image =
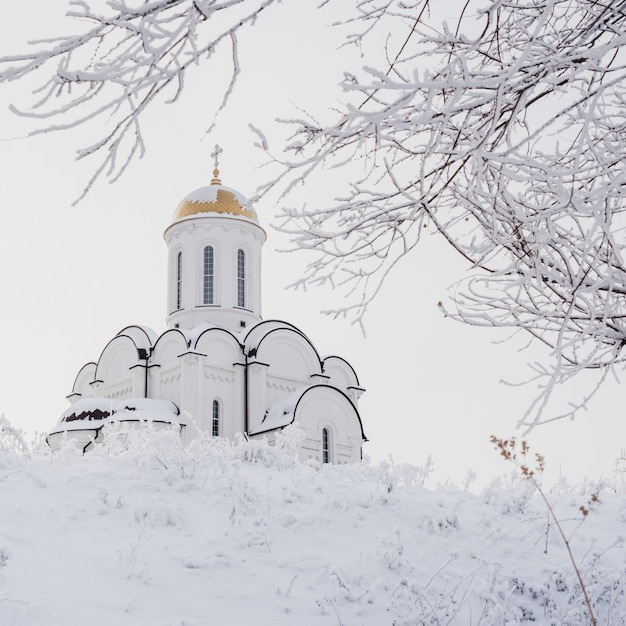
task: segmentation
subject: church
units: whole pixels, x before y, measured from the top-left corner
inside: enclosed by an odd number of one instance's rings
[[[216,146],[213,178],[208,185],[191,192],[180,202],[164,235],[168,250],[166,331],[159,335],[145,326],[127,326],[108,342],[96,361],[85,364],[78,372],[68,399],[70,404],[48,436],[48,444],[56,450],[69,438],[86,451],[103,439],[107,422],[151,423],[157,427],[177,427],[185,444],[200,436],[219,436],[233,441],[238,432],[250,439],[266,438],[272,444],[280,430],[296,422],[305,434],[298,453],[300,460],[316,459],[321,463],[347,464],[361,459],[363,442],[367,441],[358,409],[358,399],[364,391],[351,364],[336,354],[322,358],[309,338],[294,325],[282,320],[263,320],[261,315],[262,277],[262,248],[267,236],[251,203],[237,191],[221,184],[218,159],[221,150]]]

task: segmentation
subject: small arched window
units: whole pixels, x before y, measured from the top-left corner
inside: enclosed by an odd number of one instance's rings
[[[237,307],[245,307],[245,252],[240,248],[237,253]]]
[[[218,400],[214,400],[212,404],[212,428],[211,432],[213,437],[218,437],[220,434],[220,405]]]
[[[322,462],[325,464],[330,462],[330,437],[329,432],[327,428],[322,428]]]
[[[207,305],[214,304],[214,251],[212,246],[207,246],[204,248],[203,261],[203,304]]]
[[[176,266],[176,310],[182,309],[182,251],[179,251],[177,255]]]

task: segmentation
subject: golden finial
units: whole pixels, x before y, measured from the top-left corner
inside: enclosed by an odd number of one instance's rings
[[[217,143],[214,150],[210,156],[213,157],[214,161],[213,179],[211,181],[211,185],[222,185],[221,181],[219,177],[219,156],[223,151],[221,147]]]

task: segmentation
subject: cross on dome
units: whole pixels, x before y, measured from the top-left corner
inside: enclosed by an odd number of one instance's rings
[[[211,181],[211,185],[222,185],[221,181],[219,177],[219,156],[224,150],[216,143],[214,150],[210,155],[214,160],[213,178]]]

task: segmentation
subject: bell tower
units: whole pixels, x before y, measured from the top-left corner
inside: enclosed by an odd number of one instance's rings
[[[212,156],[214,160],[213,178],[208,186],[198,188],[182,199],[175,212],[172,221],[163,234],[168,247],[167,324],[169,328],[190,329],[203,323],[209,323],[233,331],[240,331],[261,321],[261,277],[262,247],[266,239],[266,233],[260,225],[255,209],[245,197],[233,189],[222,185],[219,169],[220,146],[216,146]]]

